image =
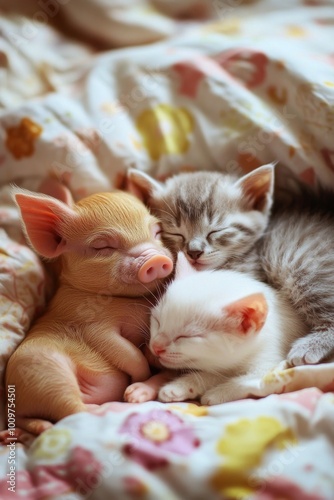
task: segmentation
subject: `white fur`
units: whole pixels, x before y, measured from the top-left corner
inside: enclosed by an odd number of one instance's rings
[[[150,348],[158,345],[166,350],[160,356],[160,362],[168,368],[197,370],[196,374],[188,374],[168,384],[160,390],[159,398],[164,401],[181,400],[191,397],[202,396],[202,401],[208,404],[239,398],[248,396],[240,395],[239,384],[231,388],[231,381],[236,381],[242,376],[244,381],[253,376],[261,376],[284,360],[292,343],[304,334],[305,328],[291,307],[271,288],[247,275],[235,271],[219,270],[197,272],[180,279],[176,279],[170,286],[165,295],[152,312]],[[268,307],[268,314],[264,325],[258,333],[252,332],[245,335],[223,329],[224,308],[234,302],[255,293],[264,294]],[[222,383],[226,389],[226,376],[230,387],[228,397],[225,390],[220,397],[208,400],[204,395],[218,387],[220,392]],[[192,386],[193,392],[189,391]]]

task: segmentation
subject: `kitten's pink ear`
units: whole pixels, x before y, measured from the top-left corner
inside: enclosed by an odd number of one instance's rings
[[[162,191],[162,184],[151,177],[147,174],[140,171],[136,169],[129,169],[127,173],[126,188],[127,191],[134,195],[142,201],[147,204],[149,204],[149,199],[152,197],[153,193],[156,194]]]
[[[177,255],[176,269],[175,272],[175,279],[181,279],[186,277],[192,274],[197,273],[196,269],[190,264],[186,257],[184,253],[180,251]]]
[[[75,222],[77,218],[77,214],[69,207],[63,203],[53,198],[24,190],[13,189],[13,193],[14,199],[20,210],[26,234],[32,246],[36,252],[45,257],[49,258],[53,258],[58,256],[66,250],[66,241],[61,232],[61,222]]]
[[[49,177],[43,180],[39,188],[39,192],[53,197],[60,201],[61,201],[70,206],[73,206],[74,202],[72,195],[69,189],[57,180],[53,178]]]
[[[224,323],[230,331],[245,335],[249,335],[253,333],[259,333],[265,324],[268,312],[268,305],[265,296],[261,293],[256,293],[238,300],[224,307]]]
[[[265,212],[269,211],[272,205],[273,200],[274,178],[274,168],[277,163],[271,163],[260,167],[239,179],[236,183],[242,190],[245,197],[248,201],[250,206],[250,209]]]

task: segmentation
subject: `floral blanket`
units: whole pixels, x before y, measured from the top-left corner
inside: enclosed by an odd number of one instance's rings
[[[23,338],[36,314],[42,311],[52,285],[44,265],[26,245],[10,195],[11,182],[35,191],[47,175],[61,179],[78,199],[89,194],[120,186],[127,167],[136,167],[162,179],[175,172],[205,169],[245,173],[268,161],[277,160],[287,171],[316,189],[318,185],[334,188],[334,7],[331,0],[186,0],[178,2],[153,1],[53,0],[0,2],[0,244],[0,372],[2,377],[8,357]],[[0,498],[47,499],[168,499],[321,500],[334,498],[334,363],[285,370],[277,369],[261,380],[249,380],[250,392],[259,398],[204,408],[193,403],[164,404],[156,402],[141,404],[109,403],[90,413],[67,417],[35,440],[22,434],[18,443],[10,434],[15,413],[15,390],[0,388],[2,430],[8,417],[8,430],[2,433],[3,444],[0,448]],[[10,395],[11,413],[4,410],[5,391]],[[278,180],[287,187],[290,177],[282,173]]]

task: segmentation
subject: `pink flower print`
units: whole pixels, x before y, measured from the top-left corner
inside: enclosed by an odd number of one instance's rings
[[[261,84],[262,84],[266,77],[266,70],[268,62],[268,58],[264,53],[255,51],[248,49],[244,49],[240,48],[227,51],[220,54],[215,58],[220,65],[234,77],[245,84],[248,88],[252,88]]]
[[[286,500],[324,500],[324,498],[316,493],[317,492],[309,493],[305,491],[297,484],[283,477],[276,477],[278,478],[269,479],[264,482],[263,492],[259,494],[254,498],[257,500],[276,500],[279,498]]]
[[[198,447],[200,443],[199,439],[195,436],[191,427],[187,426],[181,418],[167,410],[155,409],[147,413],[131,413],[121,427],[120,432],[128,435],[133,440],[124,446],[124,452],[130,457],[148,469],[153,470],[160,467],[168,465],[168,454],[173,453],[185,456],[189,455],[192,451]]]
[[[82,448],[78,446],[79,447],[74,448],[72,453],[71,460],[66,464],[67,477],[68,481],[72,483],[76,491],[81,494],[86,495],[92,491],[93,489],[97,487],[101,480],[101,475],[103,466],[94,456],[91,451]]]
[[[71,457],[68,462],[57,465],[48,465],[36,466],[31,472],[25,471],[20,471],[16,473],[16,491],[20,493],[20,496],[26,500],[37,500],[51,497],[55,498],[65,493],[74,492],[86,495],[99,485],[100,480],[103,467],[101,463],[97,461],[91,452],[80,447],[73,448]],[[2,500],[13,499],[13,493],[8,491],[7,478],[0,482],[0,497]]]
[[[173,66],[174,71],[178,74],[180,81],[179,91],[181,95],[185,95],[191,98],[195,98],[197,93],[198,86],[204,77],[203,73],[195,66],[190,62],[180,62]]]
[[[222,78],[222,74],[226,79],[226,72],[222,69],[218,63],[210,58],[202,56],[196,56],[194,59],[181,61],[172,66],[173,70],[177,73],[180,82],[179,85],[179,90],[180,94],[191,98],[195,98],[201,81],[207,77],[211,77]]]
[[[16,493],[19,498],[23,498],[26,500],[37,500],[50,497],[53,495],[60,495],[71,491],[69,484],[64,480],[56,479],[45,470],[45,467],[37,467],[30,473],[27,471],[16,471],[15,478],[15,493],[8,491],[8,486],[7,479],[0,481],[0,498],[3,500],[8,500],[14,498]]]
[[[298,391],[284,394],[277,396],[280,400],[290,401],[299,405],[303,407],[311,412],[314,412],[318,402],[322,395],[322,393],[319,389],[313,388],[308,388],[310,389],[305,389]]]

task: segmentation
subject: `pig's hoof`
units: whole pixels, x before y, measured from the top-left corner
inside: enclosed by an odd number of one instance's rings
[[[158,392],[146,384],[141,382],[137,382],[130,385],[126,390],[124,394],[124,401],[131,403],[140,403],[155,400]]]
[[[36,437],[37,436],[33,434],[22,429],[16,427],[15,429],[0,431],[0,444],[5,445],[13,443],[14,438],[17,443],[21,443],[28,447],[31,445]]]
[[[53,427],[52,423],[48,421],[40,419],[28,418],[23,418],[25,417],[19,418],[18,416],[16,423],[19,428],[28,432],[35,435],[38,435],[49,429]]]

